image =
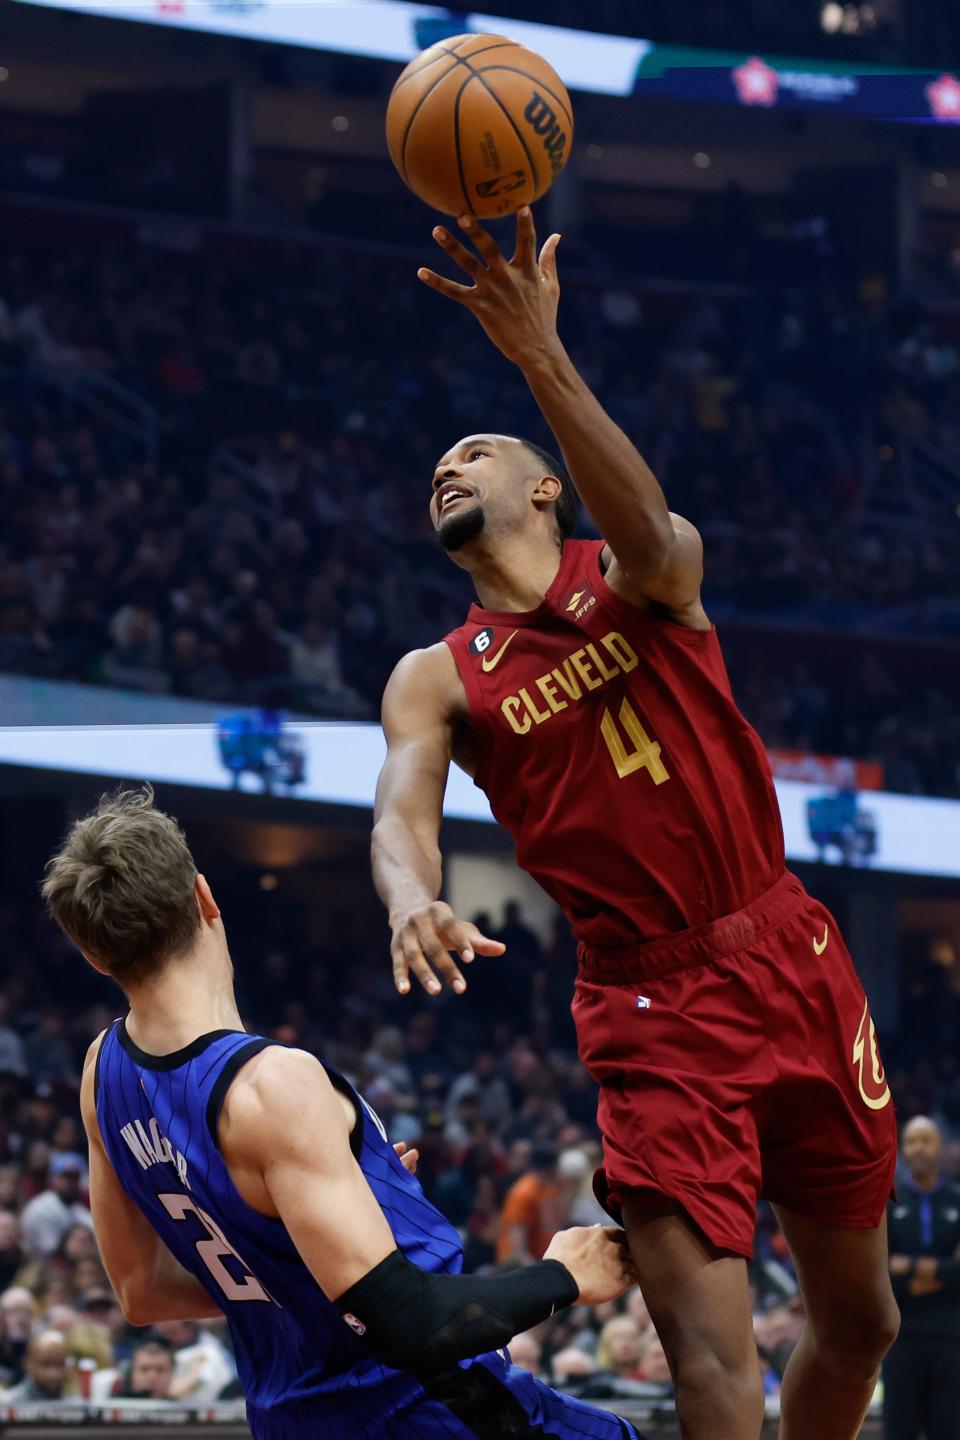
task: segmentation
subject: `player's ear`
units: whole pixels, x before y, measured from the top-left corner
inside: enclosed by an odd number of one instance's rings
[[[220,918],[220,912],[205,876],[198,874],[195,884],[195,892],[198,905],[205,923],[210,924]]]
[[[562,492],[562,484],[556,476],[545,475],[539,479],[533,493],[533,500],[538,509],[543,509],[550,505],[555,504],[559,499]]]

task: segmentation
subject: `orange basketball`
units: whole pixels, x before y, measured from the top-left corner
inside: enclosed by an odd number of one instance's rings
[[[407,66],[393,88],[386,115],[387,140],[393,163],[408,186],[429,205],[451,215],[466,213],[488,218],[510,213],[542,196],[561,172],[569,156],[573,133],[572,109],[566,88],[550,65],[539,54],[508,38],[489,34],[467,34],[440,41],[424,51]]]

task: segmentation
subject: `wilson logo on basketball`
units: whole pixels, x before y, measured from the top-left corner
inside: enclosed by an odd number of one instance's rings
[[[539,92],[534,91],[532,97],[525,107],[524,117],[541,140],[550,162],[553,175],[559,174],[564,164],[564,153],[567,143],[568,136],[562,129],[556,113],[547,100]]]
[[[485,198],[500,195],[520,188],[525,184],[527,179],[526,172],[521,169],[490,179],[479,182],[475,187],[477,194]]]
[[[859,1092],[865,1104],[872,1110],[881,1110],[891,1101],[891,1094],[879,1054],[874,1023],[869,1014],[868,1002],[865,1001],[863,1012],[853,1047],[852,1062],[857,1067]]]

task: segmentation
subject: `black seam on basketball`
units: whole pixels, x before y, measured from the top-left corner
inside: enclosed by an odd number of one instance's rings
[[[506,71],[519,74],[530,81],[548,94],[562,109],[568,125],[573,129],[573,117],[566,105],[550,87],[540,81],[536,81],[519,67],[498,64],[493,66],[485,67],[483,73],[489,71]]]
[[[456,70],[457,65],[453,64],[442,75],[438,76],[418,100],[410,116],[404,133],[400,155],[400,169],[404,180],[409,186],[406,163],[406,153],[409,135],[416,118],[420,110],[433,89],[444,79],[448,78]],[[455,59],[451,52],[445,52]]]
[[[459,116],[462,97],[470,82],[474,78],[474,74],[470,73],[458,91],[454,103],[453,124],[456,158],[461,189],[464,197],[467,211],[472,213],[472,203],[467,190],[462,158],[459,124]]]
[[[449,51],[442,47],[441,52],[408,74],[401,75],[395,83],[390,97],[405,83],[423,74],[426,70],[446,56],[453,58],[456,52]]]
[[[516,48],[516,42],[508,39],[500,39],[495,43],[473,52],[468,56],[460,56],[456,50],[448,50],[440,41],[440,48],[447,54],[455,57],[462,63],[467,64],[475,57],[499,48],[510,47]]]
[[[484,79],[484,72],[480,70],[474,70],[468,59],[462,59],[459,63],[470,69],[472,78],[480,80],[487,92],[497,104],[512,127],[526,155],[531,168],[535,197],[539,187],[536,163],[524,137],[509,111],[494,89]],[[459,157],[459,137],[457,133],[457,145]]]

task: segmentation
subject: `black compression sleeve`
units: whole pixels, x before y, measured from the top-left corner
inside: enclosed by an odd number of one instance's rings
[[[436,1275],[420,1269],[396,1250],[335,1301],[344,1319],[378,1360],[396,1369],[424,1372],[507,1345],[512,1337],[578,1300],[579,1290],[571,1274],[559,1261],[547,1260],[496,1276]]]

